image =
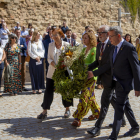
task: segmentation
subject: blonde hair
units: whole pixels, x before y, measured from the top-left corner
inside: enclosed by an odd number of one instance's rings
[[[36,37],[39,32],[40,31],[36,30],[33,32],[31,43],[33,43],[34,42]]]
[[[89,38],[91,48],[98,46],[97,45],[97,40],[93,30],[90,29],[89,31],[85,33],[82,37],[83,39],[84,35],[86,35],[87,34]]]

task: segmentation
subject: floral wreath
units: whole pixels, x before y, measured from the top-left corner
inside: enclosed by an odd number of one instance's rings
[[[80,91],[83,89],[87,79],[87,72],[88,66],[85,65],[85,55],[82,51],[83,49],[83,45],[78,45],[80,46],[68,46],[62,47],[61,51],[61,55],[59,56],[59,60],[57,66],[56,64],[56,69],[54,73],[52,78],[54,81],[55,88],[55,92],[61,94],[63,98],[63,99],[68,100],[75,97],[75,98],[80,97]],[[67,75],[66,76],[66,71],[69,74]]]

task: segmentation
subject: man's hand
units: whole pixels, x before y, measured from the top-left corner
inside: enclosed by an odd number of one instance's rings
[[[139,97],[140,95],[140,91],[135,91],[135,96]]]
[[[92,71],[88,71],[88,79],[93,78],[91,77],[95,77],[94,76]]]

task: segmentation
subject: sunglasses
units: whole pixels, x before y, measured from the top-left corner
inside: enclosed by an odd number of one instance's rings
[[[11,37],[11,39],[16,39],[16,37]]]

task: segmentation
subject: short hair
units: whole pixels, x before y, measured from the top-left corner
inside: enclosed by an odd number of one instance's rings
[[[16,28],[15,31],[15,32],[19,30],[20,30],[20,28]]]
[[[97,46],[97,40],[95,34],[93,30],[91,30],[89,31],[84,34],[83,34],[82,38],[85,37],[83,36],[87,34],[89,38],[90,42],[90,44],[92,48]]]
[[[116,35],[120,34],[122,37],[123,32],[122,28],[118,26],[112,26],[114,27],[110,27],[109,31],[114,31]]]
[[[91,26],[85,26],[85,29],[89,28]]]
[[[104,28],[105,32],[109,32],[110,28],[108,25],[101,25],[99,28],[99,29]]]
[[[16,34],[13,33],[9,35],[9,44],[11,44],[11,38],[14,37],[16,38],[16,43],[18,43],[18,38]]]
[[[58,32],[58,34],[62,37],[60,38],[65,38],[65,36],[62,30],[58,28],[56,28],[52,30],[52,34],[54,31]]]
[[[66,29],[66,33],[68,31],[73,31],[70,29]]]

